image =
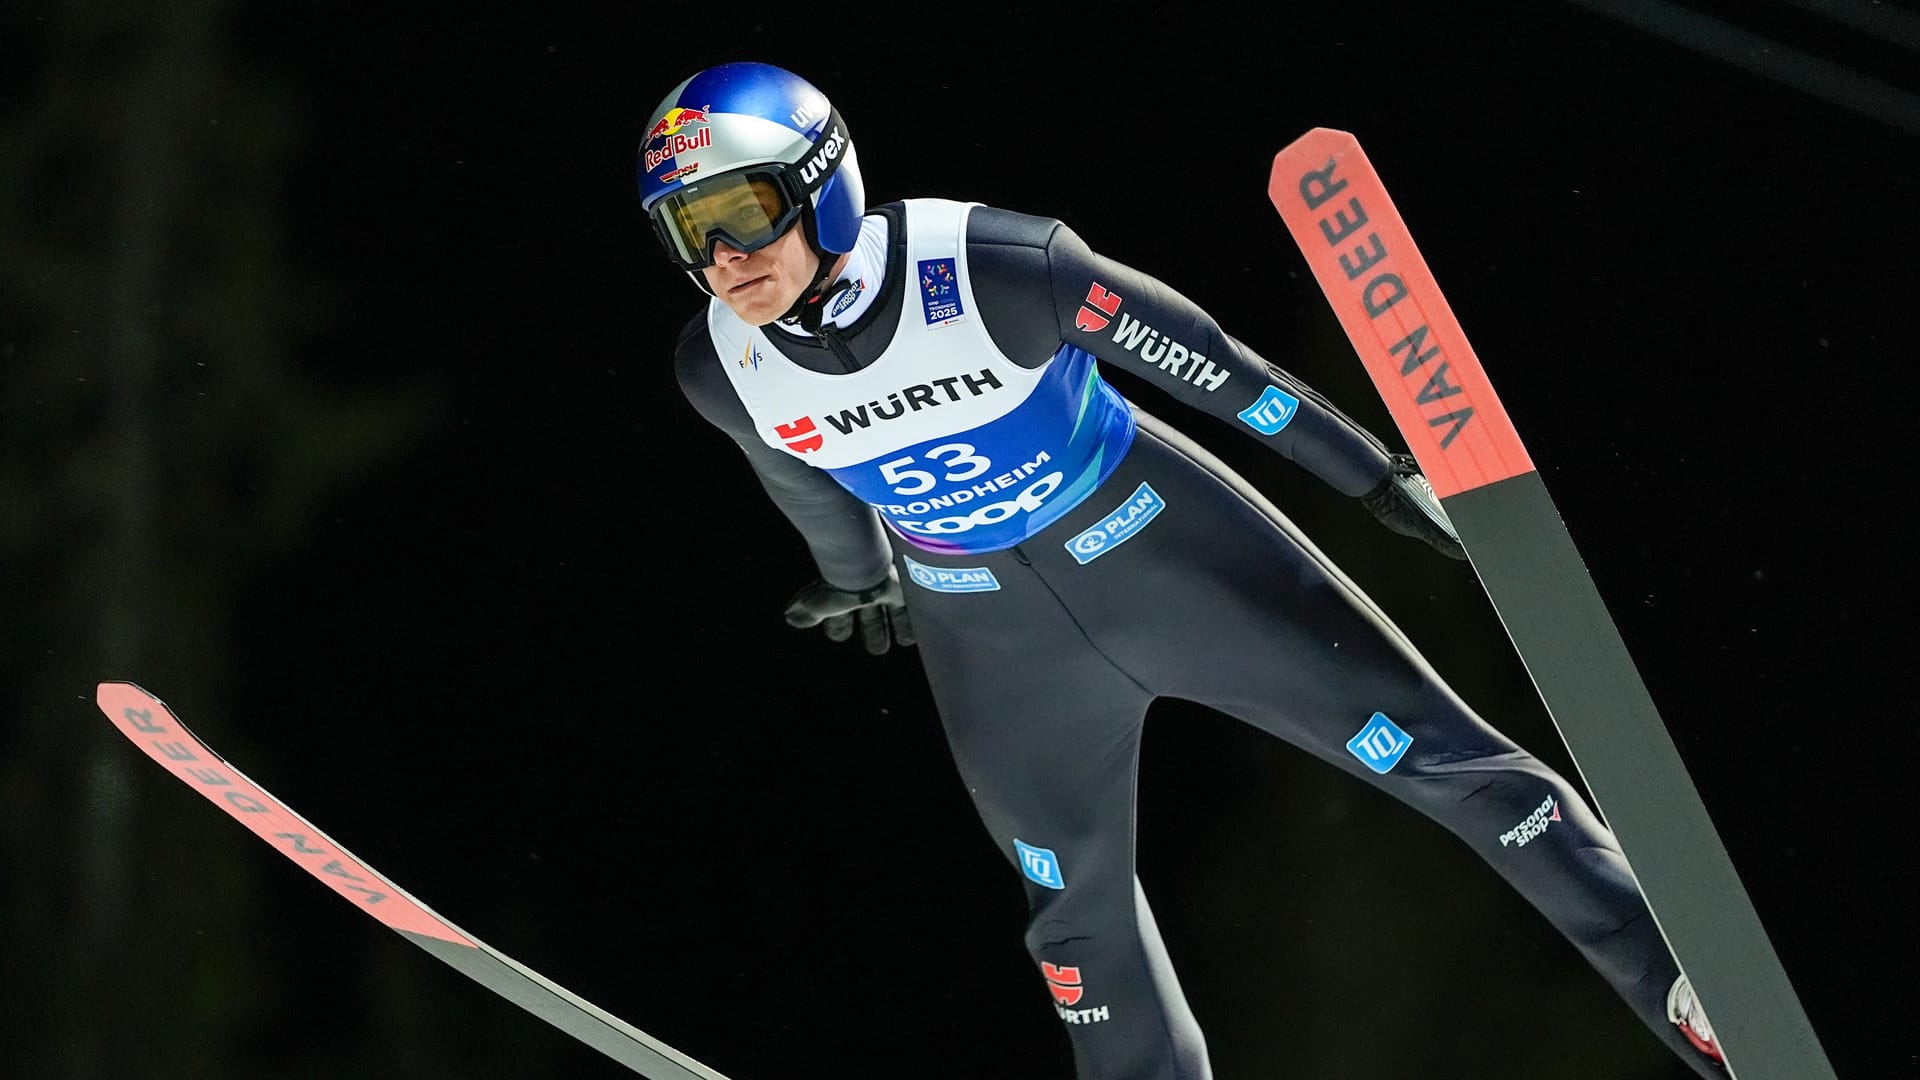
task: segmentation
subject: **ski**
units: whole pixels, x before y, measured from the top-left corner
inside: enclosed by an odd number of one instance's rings
[[[1351,133],[1316,127],[1274,157],[1267,192],[1315,275],[1405,440],[1433,486],[1599,810],[1617,837],[1668,945],[1706,1011],[1737,1080],[1833,1080],[1828,1061],[1668,732],[1519,436],[1375,170]]]
[[[162,701],[130,682],[99,683],[95,702],[108,719],[144,753],[337,893],[414,944],[523,1009],[650,1080],[727,1080],[724,1076],[589,1003],[448,922],[320,831],[199,741]]]

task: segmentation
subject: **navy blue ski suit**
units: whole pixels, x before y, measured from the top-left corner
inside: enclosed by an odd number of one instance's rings
[[[1652,1029],[1705,1076],[1713,1073],[1664,1017],[1664,995],[1678,973],[1613,838],[1569,783],[1479,718],[1439,677],[1399,630],[1276,506],[1199,445],[1118,394],[1097,374],[1101,363],[1122,367],[1269,446],[1349,497],[1372,492],[1389,472],[1386,449],[1307,387],[1226,334],[1199,307],[1147,275],[1094,253],[1063,223],[990,208],[918,199],[870,211],[835,312],[815,335],[782,325],[749,329],[716,301],[689,324],[677,347],[677,377],[696,410],[737,441],[766,490],[807,541],[825,582],[856,591],[897,573],[954,758],[983,821],[1025,886],[1031,913],[1024,938],[1067,1031],[1082,1080],[1194,1080],[1211,1075],[1202,1035],[1184,1000],[1134,872],[1134,783],[1144,715],[1156,696],[1190,699],[1245,721],[1410,804],[1460,837],[1568,937]]]

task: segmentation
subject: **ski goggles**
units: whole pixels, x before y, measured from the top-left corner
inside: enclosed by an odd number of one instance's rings
[[[750,253],[773,243],[798,221],[804,202],[785,182],[784,169],[747,169],[691,184],[660,198],[649,213],[669,257],[685,270],[694,271],[714,264],[713,247],[718,240],[743,253]]]

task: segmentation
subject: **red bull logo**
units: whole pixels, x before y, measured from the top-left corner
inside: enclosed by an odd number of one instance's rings
[[[686,126],[694,124],[705,126],[708,122],[708,110],[698,109],[674,108],[667,111],[648,133],[643,141],[648,144],[676,133]]]
[[[645,151],[645,170],[651,172],[678,155],[711,145],[711,129],[703,127],[695,134],[690,136],[685,134],[677,133],[667,136],[662,147]]]
[[[651,173],[676,155],[712,145],[708,109],[673,108],[667,111],[648,133],[644,142],[644,170]]]

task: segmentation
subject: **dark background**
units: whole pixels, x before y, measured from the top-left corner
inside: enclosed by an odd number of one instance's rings
[[[452,921],[733,1078],[1068,1076],[1064,1037],[1020,943],[1022,892],[965,801],[912,653],[874,659],[784,627],[778,611],[811,567],[731,450],[679,398],[668,368],[672,335],[700,298],[661,258],[633,200],[632,148],[665,90],[711,62],[761,58],[805,73],[847,114],[872,199],[944,195],[1064,218],[1098,249],[1157,274],[1397,446],[1398,437],[1263,191],[1272,153],[1314,125],[1354,131],[1385,179],[1556,498],[1842,1080],[1913,1075],[1914,847],[1903,790],[1916,726],[1912,546],[1916,15],[1897,4],[1632,5],[1543,3],[1318,5],[1276,12],[1080,5],[1048,15],[969,7],[342,4],[188,1],[161,6],[0,3],[0,821],[0,1075],[30,1077],[615,1077],[626,1073],[443,967],[340,901],[140,757],[92,708],[100,678],[137,680],[271,791]],[[1675,1079],[1686,1075],[1547,925],[1437,826],[1218,714],[1168,703],[1151,717],[1141,784],[1141,871],[1221,1077]],[[1572,768],[1470,571],[1380,529],[1363,511],[1213,422],[1144,396],[1252,476],[1385,606],[1480,713],[1564,770]]]

